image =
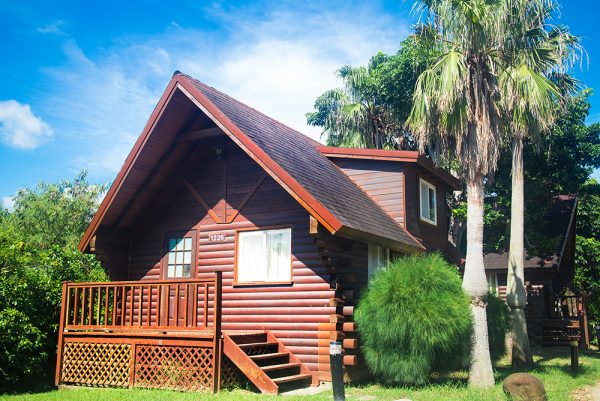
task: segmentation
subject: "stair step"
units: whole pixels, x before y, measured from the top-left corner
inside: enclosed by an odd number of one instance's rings
[[[277,346],[277,342],[258,342],[254,343],[248,343],[238,344],[238,346],[242,349],[247,349],[256,347],[257,348],[276,346]]]
[[[300,363],[284,363],[286,364],[269,365],[261,367],[262,370],[266,372],[270,372],[278,370],[288,369],[291,368],[300,367]]]
[[[264,354],[254,355],[248,356],[253,360],[261,360],[286,356],[290,355],[286,352],[276,352],[274,353]]]
[[[279,384],[293,382],[303,380],[307,380],[311,379],[312,381],[312,375],[310,374],[296,374],[298,375],[287,376],[279,378],[271,379],[277,384]]]
[[[235,343],[239,345],[243,344],[263,342],[267,341],[266,333],[245,333],[241,334],[235,333],[237,334],[231,334],[230,337]]]

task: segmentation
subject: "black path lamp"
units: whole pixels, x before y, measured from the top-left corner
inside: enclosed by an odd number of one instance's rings
[[[345,394],[343,378],[343,372],[342,365],[343,361],[342,348],[342,341],[330,341],[330,363],[332,379],[333,397],[333,401],[345,401]]]

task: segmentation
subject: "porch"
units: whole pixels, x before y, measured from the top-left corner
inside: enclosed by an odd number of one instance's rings
[[[63,284],[55,385],[68,385],[157,388],[192,391],[206,390],[215,392],[240,380],[244,376],[262,392],[276,394],[288,388],[316,384],[316,377],[267,330],[221,332],[222,306],[222,272],[215,272],[214,277],[209,279],[152,281],[131,281]]]

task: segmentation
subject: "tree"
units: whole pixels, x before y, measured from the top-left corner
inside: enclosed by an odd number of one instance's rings
[[[579,290],[583,292],[586,297],[588,311],[596,324],[600,324],[600,183],[595,180],[589,180],[581,189],[579,200],[577,220],[577,227],[575,269],[575,283]]]
[[[75,249],[78,242],[95,212],[100,195],[106,190],[106,186],[87,183],[86,173],[82,172],[73,180],[49,184],[41,182],[35,189],[24,188],[20,190],[14,198],[14,209],[9,219],[17,228],[22,240],[34,244],[41,249],[47,249],[55,245]]]
[[[412,95],[417,76],[435,56],[435,48],[424,44],[416,35],[412,35],[401,43],[401,49],[394,55],[390,56],[380,53],[372,57],[367,66],[345,66],[339,69],[337,73],[345,87],[327,91],[317,98],[314,105],[315,111],[306,114],[308,125],[323,127],[323,135],[327,135],[327,145],[332,146],[377,148],[396,149],[415,149],[415,143],[412,134],[404,128],[404,123],[412,104]]]
[[[4,209],[0,214],[0,328],[2,332],[0,343],[0,392],[26,385],[28,390],[32,390],[31,383],[51,376],[56,349],[62,281],[103,281],[107,278],[102,268],[92,255],[85,255],[77,252],[76,245],[98,205],[98,195],[102,187],[89,184],[85,179],[85,174],[81,174],[73,181],[65,181],[55,184],[40,184],[35,191],[27,189],[19,191],[15,198],[15,209],[12,213]]]
[[[439,147],[443,156],[452,154],[459,162],[467,188],[467,248],[463,287],[471,299],[471,309],[474,320],[469,383],[476,386],[488,386],[494,383],[489,347],[486,310],[487,285],[483,263],[483,247],[484,177],[494,173],[501,148],[503,119],[502,110],[502,96],[498,79],[503,62],[501,50],[511,35],[509,13],[513,1],[430,0],[417,2],[416,6],[428,19],[428,38],[441,50],[441,55],[418,78],[415,89],[413,107],[406,123],[414,133],[422,151]]]
[[[503,100],[502,106],[510,123],[512,139],[512,168],[510,238],[507,283],[507,302],[511,309],[512,321],[512,364],[517,366],[522,365],[531,365],[533,361],[530,349],[524,310],[526,299],[524,276],[524,175],[523,151],[524,139],[528,135],[535,141],[542,132],[547,132],[554,122],[556,108],[554,104],[566,95],[549,77],[553,74],[563,74],[579,45],[578,39],[569,34],[566,28],[550,27],[549,20],[557,6],[554,0],[536,1],[513,1],[509,9],[511,34],[504,45],[503,66],[499,80],[499,84]],[[563,88],[573,80],[562,79]]]
[[[567,99],[566,105],[557,106],[554,127],[534,141],[526,136],[523,149],[524,175],[526,191],[525,204],[525,249],[530,257],[537,256],[543,259],[554,255],[560,247],[564,238],[564,227],[558,227],[547,219],[555,198],[559,195],[578,195],[594,168],[600,167],[600,123],[587,126],[585,122],[591,106],[588,100],[591,92],[588,88]],[[510,230],[511,185],[512,177],[511,172],[512,156],[510,147],[502,150],[495,178],[485,183],[489,202],[486,202],[484,252],[504,252],[508,250]],[[584,209],[579,207],[577,221],[582,221]]]

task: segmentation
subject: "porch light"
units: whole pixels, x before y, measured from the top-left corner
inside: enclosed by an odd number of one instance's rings
[[[218,160],[222,160],[224,157],[224,150],[222,146],[217,146],[216,145],[215,150],[217,157]]]

